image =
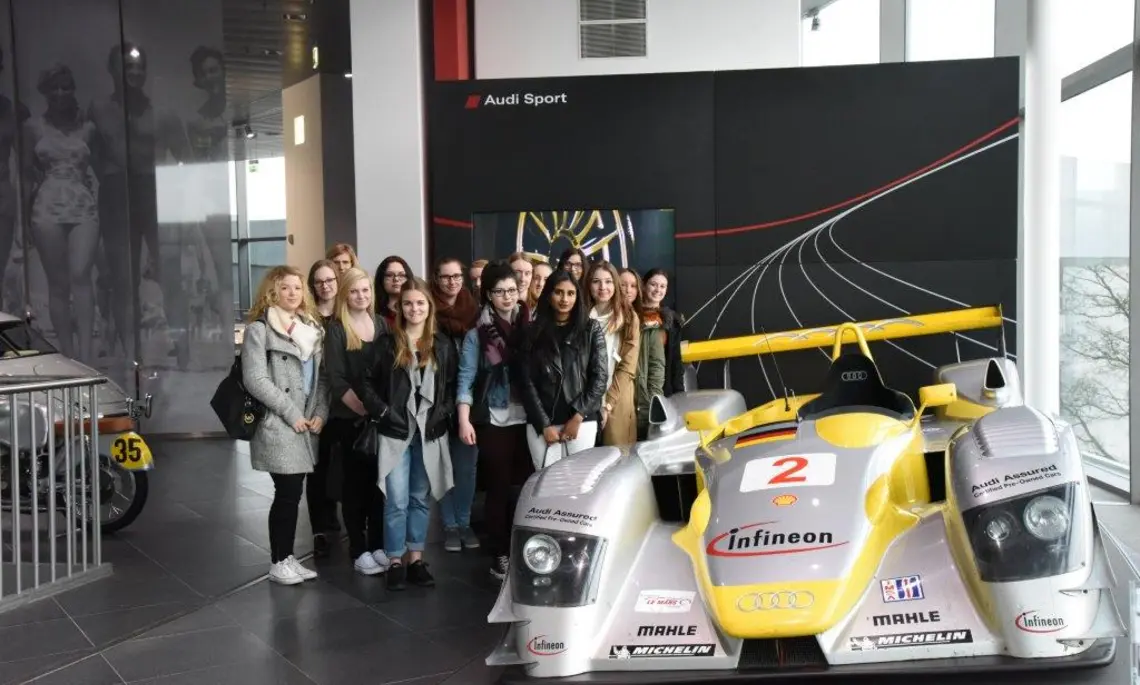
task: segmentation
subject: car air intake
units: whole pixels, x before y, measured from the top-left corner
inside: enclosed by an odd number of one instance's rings
[[[804,637],[772,639],[744,639],[738,669],[743,670],[825,670],[828,664],[816,637]]]
[[[1008,408],[997,414],[991,414],[979,419],[972,432],[981,453],[988,458],[1043,456],[1054,454],[1060,449],[1056,431],[1051,423],[1043,414],[1031,408],[1022,406]]]

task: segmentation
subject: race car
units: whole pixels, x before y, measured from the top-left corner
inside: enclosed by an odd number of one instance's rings
[[[1111,664],[1123,627],[1111,594],[1114,582],[1101,541],[1072,428],[1023,404],[1016,367],[1005,355],[945,365],[918,394],[919,403],[885,385],[867,342],[1002,327],[1000,307],[983,307],[683,345],[686,362],[831,346],[830,370],[817,394],[782,397],[750,410],[735,390],[690,390],[653,401],[649,439],[629,447],[599,447],[576,454],[533,475],[523,488],[514,521],[510,569],[488,621],[506,625],[505,637],[485,662],[504,669],[504,681],[568,678],[576,682],[660,682],[666,670],[670,682],[815,673],[820,675],[1086,667]]]

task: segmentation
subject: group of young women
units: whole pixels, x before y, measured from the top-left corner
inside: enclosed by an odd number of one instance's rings
[[[534,471],[595,445],[626,445],[646,437],[650,398],[683,390],[680,317],[663,305],[670,281],[662,269],[639,274],[603,261],[591,262],[581,250],[566,250],[555,267],[520,253],[467,270],[458,259],[440,259],[429,282],[416,277],[405,260],[394,255],[382,260],[373,278],[359,266],[352,246],[337,244],[305,274],[291,266],[274,267],[263,279],[249,317],[241,353],[245,390],[268,409],[250,445],[253,468],[270,473],[276,490],[269,518],[272,581],[293,586],[318,575],[297,561],[293,549],[300,499],[305,489],[317,557],[329,554],[329,537],[341,532],[336,510],[339,501],[354,570],[366,576],[385,573],[388,589],[435,585],[422,557],[429,527],[429,497],[438,500],[447,552],[481,548],[470,523],[478,472],[486,488],[485,531],[491,554],[491,574],[501,580],[509,568],[510,532],[519,488]]]

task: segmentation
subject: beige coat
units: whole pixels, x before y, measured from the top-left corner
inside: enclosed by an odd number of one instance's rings
[[[641,328],[639,320],[635,314],[632,321],[624,322],[618,347],[620,359],[616,363],[609,389],[603,401],[603,407],[610,407],[607,422],[602,431],[602,444],[618,446],[635,444],[637,437],[637,426],[635,396],[635,378],[637,373]]]

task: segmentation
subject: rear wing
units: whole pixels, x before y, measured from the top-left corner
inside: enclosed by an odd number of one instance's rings
[[[703,341],[685,341],[680,344],[683,363],[689,363],[832,346],[844,328],[857,327],[867,342],[961,332],[971,330],[1002,327],[1003,319],[1001,306],[985,306],[870,321],[838,324],[821,327],[777,332]],[[999,353],[1005,357],[1004,331],[1003,327]],[[856,342],[856,336],[851,336],[848,342]]]

